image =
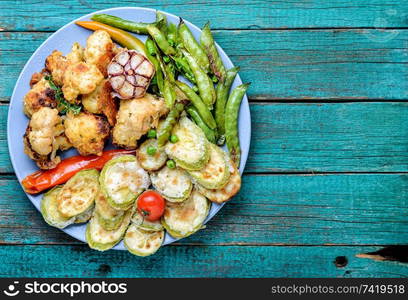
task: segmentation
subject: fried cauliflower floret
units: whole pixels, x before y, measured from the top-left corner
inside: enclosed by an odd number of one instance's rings
[[[55,94],[54,90],[50,87],[49,83],[43,76],[38,82],[33,85],[31,89],[24,97],[24,112],[29,118],[42,107],[46,107],[55,108],[57,105],[55,98]]]
[[[67,68],[64,75],[62,91],[66,100],[72,103],[76,103],[78,95],[83,94],[87,94],[91,93],[95,90],[97,86],[104,78],[102,74],[95,65],[88,64],[83,62],[79,62],[74,64],[70,64]]]
[[[116,103],[111,94],[112,89],[108,80],[103,80],[92,93],[82,96],[82,104],[86,111],[96,114],[104,114],[107,118],[110,125],[113,127],[116,121],[117,107]]]
[[[151,128],[156,128],[160,117],[168,112],[168,109],[163,100],[156,98],[150,94],[146,94],[144,97],[130,100],[121,100],[119,110],[117,116],[117,121],[115,126],[113,129],[113,143],[121,147],[128,149],[135,149],[137,144],[137,140]]]
[[[71,52],[65,56],[59,51],[55,50],[46,58],[45,65],[47,70],[51,73],[54,83],[62,87],[63,83],[64,75],[68,66],[82,61],[84,54],[84,50],[82,46],[75,42],[72,47]]]
[[[96,65],[105,77],[107,74],[106,70],[107,66],[111,60],[114,56],[114,44],[111,39],[109,34],[103,30],[97,30],[92,34],[88,37],[86,46],[84,54],[85,60],[87,63]]]
[[[69,144],[61,144],[64,133],[64,127],[62,118],[58,114],[58,110],[47,107],[43,107],[33,114],[29,123],[24,136],[25,153],[36,162],[39,168],[44,169],[53,169],[60,161],[60,157],[56,155],[57,150],[61,148],[65,149],[69,148]]]
[[[78,151],[82,155],[92,155],[90,154],[102,155],[105,141],[109,135],[109,124],[103,116],[99,116],[89,113],[82,112],[78,115],[68,114],[64,123],[65,127],[65,134],[69,141]]]

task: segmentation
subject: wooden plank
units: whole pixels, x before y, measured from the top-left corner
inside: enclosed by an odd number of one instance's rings
[[[284,31],[280,30],[216,31],[214,36],[235,64],[241,67],[240,74],[244,82],[252,82],[248,95],[253,99],[368,99],[379,99],[384,100],[395,99],[408,100],[408,69],[406,65],[408,61],[408,52],[407,48],[408,30],[391,30],[383,32],[376,30],[306,30]],[[0,72],[3,76],[3,83],[0,87],[0,100],[5,101],[10,97],[15,82],[23,66],[36,48],[48,37],[50,33],[7,33],[0,33],[0,50],[4,55],[0,55]]]
[[[250,107],[252,116],[252,136],[250,153],[245,172],[399,172],[408,172],[408,108],[407,103],[331,103],[317,104],[295,103],[288,104],[282,103],[252,103]],[[0,172],[12,172],[6,142],[6,119],[8,106],[2,105],[0,109]]]
[[[217,216],[208,223],[207,228],[180,242],[184,244],[225,245],[237,244],[244,245],[335,245],[377,245],[404,244],[408,239],[408,175],[384,174],[372,175],[316,175],[312,176],[290,175],[244,175],[242,191],[229,203],[221,211]],[[11,179],[1,179],[0,184],[0,210],[2,214],[0,221],[0,236],[2,244],[71,244],[80,243],[70,238],[64,233],[45,224],[40,215],[25,196],[17,182]]]
[[[375,262],[369,259],[355,257],[358,253],[376,251],[378,247],[290,247],[268,246],[167,246],[160,250],[154,256],[142,258],[133,256],[126,251],[110,251],[103,253],[87,249],[83,246],[0,246],[0,254],[2,258],[1,277],[145,277],[375,277],[407,277],[407,266],[396,262]],[[339,256],[345,256],[348,260],[348,264],[342,268],[336,267],[334,260]],[[64,260],[60,263],[62,256]]]
[[[2,1],[2,8],[0,12],[0,26],[5,30],[23,31],[44,30],[54,31],[65,24],[74,19],[97,10],[122,6],[135,6],[148,7],[166,11],[178,15],[191,21],[200,26],[210,19],[215,28],[238,28],[242,29],[265,28],[299,28],[344,27],[407,27],[408,23],[405,13],[408,9],[408,5],[405,1],[391,0],[350,1],[336,0],[296,1],[269,1],[265,0],[245,1],[234,0],[226,1],[209,0],[204,2],[200,2],[176,0],[154,1],[148,0],[142,1],[116,0],[108,1],[104,0],[90,1],[59,1],[55,2],[35,1],[24,1],[24,6],[18,1]]]

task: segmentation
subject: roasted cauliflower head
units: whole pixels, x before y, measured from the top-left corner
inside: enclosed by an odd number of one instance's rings
[[[116,124],[113,129],[113,143],[121,147],[128,149],[135,149],[137,144],[137,140],[139,140],[141,136],[147,133],[150,128],[156,128],[160,117],[167,113],[168,109],[163,100],[159,98],[157,98],[150,94],[145,94],[145,96],[141,98],[120,101],[120,107],[117,116]]]
[[[42,107],[46,107],[55,108],[57,105],[55,98],[55,94],[54,90],[50,87],[49,83],[43,76],[38,82],[34,84],[30,90],[24,97],[24,112],[29,118]]]
[[[64,127],[62,118],[58,115],[58,111],[59,110],[47,107],[41,107],[38,111],[34,112],[26,130],[24,137],[24,150],[27,155],[36,162],[40,169],[53,169],[60,161],[60,157],[56,155],[57,150],[61,148],[63,149],[67,149],[71,146],[66,143],[62,144],[64,133]]]
[[[112,89],[108,80],[103,80],[92,93],[82,96],[82,104],[86,111],[96,114],[104,114],[107,118],[110,125],[113,126],[116,121],[117,107],[116,102],[113,98],[111,94]]]
[[[64,123],[65,127],[65,134],[69,141],[78,151],[82,155],[92,155],[90,154],[102,155],[105,142],[109,135],[109,124],[104,117],[84,112],[77,115],[72,114],[68,114]]]
[[[114,44],[111,39],[109,34],[103,30],[97,30],[92,34],[88,37],[84,55],[85,61],[89,64],[95,64],[105,77],[107,74],[106,68],[109,63],[114,56]]]
[[[74,64],[70,64],[67,68],[64,75],[62,91],[65,99],[72,103],[76,103],[78,95],[83,94],[87,94],[91,93],[95,90],[97,86],[104,78],[102,74],[96,66],[91,64],[88,64],[84,62],[79,62]]]
[[[46,69],[51,73],[53,80],[57,85],[62,86],[63,84],[64,75],[68,66],[82,61],[84,54],[84,50],[82,46],[78,43],[74,43],[72,47],[71,52],[65,56],[59,51],[55,50],[46,58],[45,65]]]

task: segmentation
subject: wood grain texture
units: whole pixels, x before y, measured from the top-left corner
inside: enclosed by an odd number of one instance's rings
[[[248,1],[236,0],[228,1],[208,0],[204,2],[200,1],[167,0],[158,2],[150,0],[141,1],[125,0],[113,0],[109,1],[103,0],[68,0],[52,2],[31,0],[29,1],[1,1],[0,20],[0,25],[4,30],[23,31],[54,31],[72,20],[89,13],[106,8],[124,6],[136,6],[154,8],[178,15],[201,26],[210,18],[214,28],[258,29],[265,28],[305,28],[338,27],[408,27],[408,22],[406,15],[408,5],[406,1],[390,0],[347,1],[341,0],[288,1],[282,0],[275,1],[261,0]]]
[[[402,244],[408,242],[408,175],[382,174],[372,175],[316,175],[312,176],[290,175],[245,175],[241,192],[230,202],[208,223],[206,229],[204,229],[179,243],[193,245],[314,245],[375,245]],[[72,244],[81,243],[70,238],[64,233],[45,224],[40,215],[25,196],[17,181],[3,178],[0,182],[0,210],[2,214],[0,218],[0,236],[2,244]]]
[[[355,258],[356,254],[365,252],[376,251],[378,247],[306,247],[262,246],[202,246],[198,247],[170,246],[160,249],[154,256],[142,258],[133,256],[129,253],[124,251],[110,251],[102,253],[88,249],[84,246],[28,246],[0,246],[0,254],[2,258],[2,266],[0,270],[0,276],[22,277],[404,277],[408,276],[406,265],[395,262],[375,262],[369,259]],[[344,268],[335,267],[334,261],[337,256],[346,256],[350,262]]]
[[[270,99],[305,100],[348,99],[403,100],[408,99],[408,52],[407,48],[408,30],[391,30],[383,31],[372,29],[346,30],[329,29],[331,30],[297,30],[293,31],[273,30],[228,31],[224,30],[214,32],[215,39],[223,48],[235,64],[241,67],[240,75],[244,82],[252,82],[248,95],[254,100]],[[7,33],[0,33],[0,72],[3,76],[3,82],[0,86],[0,101],[6,101],[10,97],[15,82],[23,66],[37,47],[48,37],[50,33]]]
[[[252,120],[252,133],[250,154],[245,171],[253,173],[278,172],[288,173],[294,172],[408,172],[408,104],[404,103],[327,103],[319,104],[293,103],[289,104],[281,103],[252,103],[250,107]],[[6,142],[6,119],[8,106],[0,105],[0,172],[12,172]]]

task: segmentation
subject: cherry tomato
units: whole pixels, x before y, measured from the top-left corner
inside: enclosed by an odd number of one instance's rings
[[[139,212],[149,221],[156,221],[160,219],[164,212],[165,205],[165,201],[161,195],[158,192],[149,190],[142,193],[139,197],[137,201],[137,207]]]

